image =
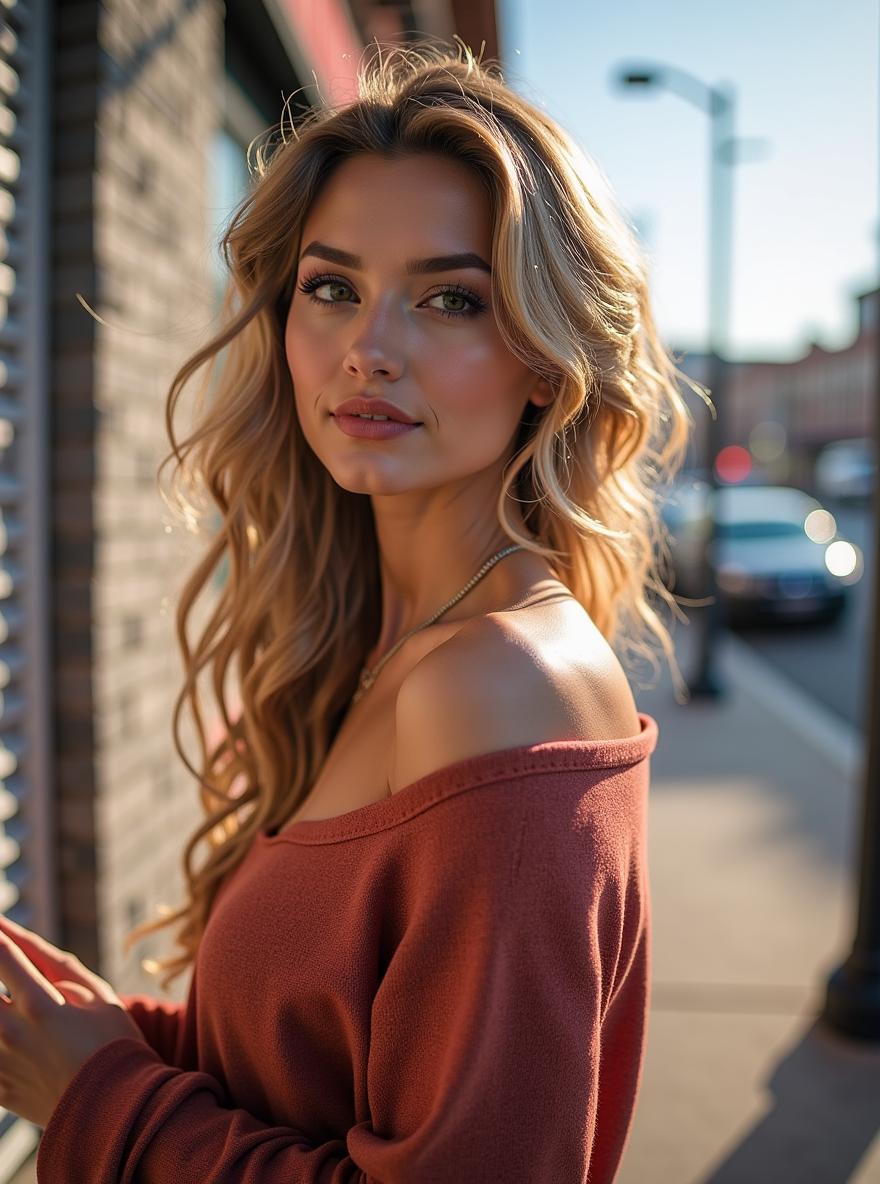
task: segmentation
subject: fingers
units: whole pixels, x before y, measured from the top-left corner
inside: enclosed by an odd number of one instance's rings
[[[92,987],[92,973],[72,953],[60,949],[38,934],[14,922],[5,915],[0,914],[0,937],[5,936],[21,949],[34,965],[51,981],[57,979],[62,971],[67,978],[80,980]]]
[[[38,934],[15,922],[4,914],[0,913],[0,931],[8,932],[17,942],[32,944],[36,948],[42,949],[47,953],[53,953],[60,955],[64,953],[47,940]]]
[[[63,996],[30,960],[24,952],[6,934],[0,934],[0,976],[14,1002],[29,1004],[37,1010],[47,995],[56,1003],[64,1002]]]
[[[80,983],[69,980],[58,980],[54,985],[63,995],[67,1001],[74,1001],[84,1004],[93,1002],[95,998],[95,993]]]
[[[84,964],[71,952],[60,949],[38,934],[19,925],[0,913],[0,940],[7,940],[18,946],[34,967],[44,975],[50,983],[55,983],[61,978],[77,982],[106,1002],[112,1002],[117,996],[113,986]]]
[[[66,966],[66,953],[36,933],[14,922],[5,915],[0,914],[0,934],[4,933],[27,954],[36,966],[45,973],[50,973],[53,966]]]

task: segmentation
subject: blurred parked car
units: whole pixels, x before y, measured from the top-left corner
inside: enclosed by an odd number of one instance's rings
[[[710,560],[731,624],[753,620],[836,619],[846,606],[851,584],[858,578],[858,551],[838,536],[833,516],[814,498],[797,488],[768,485],[730,485],[717,488],[716,537],[710,549]],[[710,526],[708,483],[690,478],[673,487],[662,514],[670,532],[670,556],[675,577],[672,593],[696,599],[705,594],[699,583],[701,551]]]
[[[836,440],[822,448],[817,457],[814,470],[815,485],[820,496],[845,500],[864,500],[872,497],[874,488],[876,471],[876,450],[873,439],[869,437]]]

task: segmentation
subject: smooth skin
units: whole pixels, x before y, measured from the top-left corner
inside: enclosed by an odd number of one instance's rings
[[[383,655],[400,636],[429,617],[476,573],[483,561],[510,542],[497,525],[496,499],[527,402],[545,406],[554,398],[550,386],[512,354],[502,338],[492,310],[491,273],[480,266],[455,266],[425,274],[409,272],[408,261],[471,253],[491,268],[492,236],[489,196],[475,173],[449,156],[420,152],[396,160],[363,153],[341,163],[318,194],[303,228],[295,290],[286,324],[285,345],[299,420],[306,440],[340,487],[372,497],[380,556],[383,622],[374,654]],[[423,425],[413,432],[384,441],[347,437],[330,414],[345,399],[366,393],[386,398]],[[517,551],[497,564],[466,599],[473,612],[551,571],[542,558]],[[315,242],[357,258],[346,265],[313,254]]]
[[[554,396],[551,386],[509,351],[494,316],[491,287],[492,223],[490,199],[478,176],[468,166],[443,154],[421,153],[393,159],[365,153],[341,163],[318,194],[303,226],[294,293],[285,327],[285,347],[299,421],[307,442],[340,487],[371,496],[378,538],[382,609],[379,638],[366,665],[384,656],[404,633],[421,624],[471,579],[485,560],[510,542],[498,525],[495,505],[527,403],[546,408]],[[415,634],[381,671],[376,685],[349,714],[301,817],[325,817],[382,795],[364,769],[380,770],[388,753],[387,791],[394,793],[423,775],[471,755],[549,739],[606,739],[638,734],[639,719],[625,673],[587,613],[539,555],[521,550],[505,557],[435,625]],[[347,437],[334,422],[331,412],[343,401],[356,395],[384,397],[423,425],[414,431],[385,441]],[[416,261],[465,254],[471,258],[429,273],[415,268]],[[508,607],[538,597],[540,604],[513,612]],[[515,502],[510,517],[523,524]]]
[[[110,984],[82,964],[75,956],[0,914],[0,978],[6,986],[7,996],[0,995],[0,1105],[44,1129],[65,1090],[82,1065],[97,1050],[113,1040],[125,1037],[145,1041],[142,1031]]]

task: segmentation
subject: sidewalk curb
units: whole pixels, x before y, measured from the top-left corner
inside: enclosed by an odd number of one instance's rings
[[[864,741],[860,731],[812,697],[796,683],[763,659],[754,648],[728,632],[719,639],[719,660],[729,679],[741,693],[750,695],[823,755],[837,770],[854,784],[862,773]]]

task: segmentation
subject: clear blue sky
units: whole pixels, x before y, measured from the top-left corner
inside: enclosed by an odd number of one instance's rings
[[[619,64],[657,62],[682,68],[708,84],[731,82],[737,90],[737,136],[769,140],[763,156],[734,167],[734,251],[729,354],[737,359],[789,360],[803,355],[811,339],[832,350],[850,343],[856,331],[854,293],[877,283],[880,248],[878,197],[878,63],[880,28],[877,0],[712,0],[628,0],[618,5],[570,0],[499,0],[501,51],[507,82],[564,124],[607,176],[627,217],[636,224],[651,259],[655,314],[669,347],[703,350],[707,325],[708,118],[697,107],[668,91],[617,90],[609,80]]]

